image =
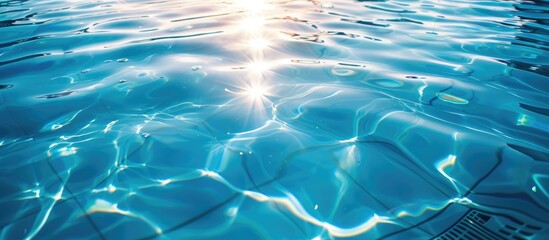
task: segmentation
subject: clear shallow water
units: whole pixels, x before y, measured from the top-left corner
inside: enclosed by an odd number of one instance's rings
[[[0,1],[0,239],[143,239],[459,239],[549,239],[549,138],[548,3],[544,1],[223,1]]]

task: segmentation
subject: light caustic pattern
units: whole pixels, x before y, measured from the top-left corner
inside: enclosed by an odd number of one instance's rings
[[[434,239],[472,209],[500,216],[511,216],[534,226],[530,235],[543,238],[549,226],[548,79],[547,4],[542,1],[324,1],[230,0],[222,1],[128,0],[68,1],[0,1],[0,233],[0,239],[188,239]]]

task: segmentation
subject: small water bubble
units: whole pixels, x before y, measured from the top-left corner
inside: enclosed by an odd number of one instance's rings
[[[443,101],[455,104],[467,104],[468,102],[468,100],[452,95],[445,93],[440,92],[436,94],[437,97]]]
[[[137,75],[137,76],[141,78],[144,77],[145,77],[149,74],[146,72],[142,72]]]
[[[320,61],[312,60],[305,60],[293,59],[295,60],[291,60],[291,62],[305,64],[320,64]]]
[[[113,62],[113,60],[105,60],[104,63],[108,63]]]
[[[537,54],[530,52],[525,52],[521,54],[522,57],[530,59],[535,59],[539,56]]]
[[[356,74],[356,71],[353,70],[348,68],[336,66],[331,69],[331,73],[338,76],[350,76]]]
[[[243,152],[239,152],[239,155],[244,155],[244,153]]]
[[[193,65],[191,69],[193,70],[191,71],[196,71],[202,68],[202,66],[196,65],[194,67]]]
[[[117,59],[117,62],[124,63],[122,62],[127,62],[130,60],[126,58],[119,58],[121,59]]]
[[[80,72],[82,73],[87,73],[91,71],[91,69],[85,69]]]

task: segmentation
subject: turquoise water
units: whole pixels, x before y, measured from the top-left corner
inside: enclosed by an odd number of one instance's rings
[[[398,0],[346,1],[177,0],[0,0],[0,239],[488,239],[549,239],[549,1]]]

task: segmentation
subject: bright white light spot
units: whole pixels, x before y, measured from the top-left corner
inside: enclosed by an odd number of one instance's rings
[[[262,87],[254,86],[256,87],[251,87],[245,90],[245,94],[250,97],[254,99],[259,99],[263,98],[267,94],[265,89],[261,88]]]
[[[259,16],[251,16],[242,20],[240,24],[240,27],[245,30],[250,31],[255,31],[263,27],[264,25],[265,20],[263,17]]]
[[[114,125],[118,120],[114,120],[116,121],[113,121],[108,124],[107,125],[103,131],[103,133],[106,133],[110,131]]]
[[[261,38],[254,38],[256,39],[252,39],[248,42],[248,46],[251,48],[256,49],[263,49],[269,46],[270,46],[270,42],[268,40]]]
[[[57,192],[55,196],[53,196],[53,199],[56,201],[58,201],[62,199],[62,196],[63,190],[59,190],[61,191]]]
[[[166,179],[164,180],[159,180],[160,184],[163,186],[165,186],[172,182],[170,179]]]
[[[77,148],[75,147],[64,147],[60,149],[59,148],[60,155],[63,156],[69,156],[77,153]]]
[[[235,3],[237,7],[245,9],[251,12],[258,12],[266,10],[270,7],[268,4],[266,4],[264,0],[235,0]]]
[[[250,63],[246,66],[250,71],[257,72],[264,72],[269,69],[270,65],[268,63],[262,62],[254,62]]]
[[[108,191],[109,193],[113,193],[117,190],[116,187],[111,184],[111,185],[108,186]]]
[[[231,217],[233,217],[237,215],[239,209],[236,207],[232,207],[228,209],[227,210],[226,214]]]

